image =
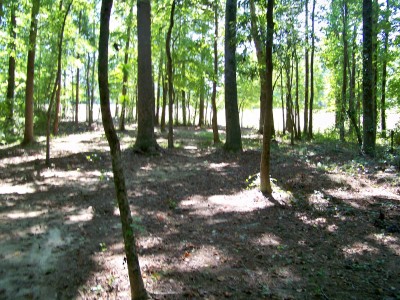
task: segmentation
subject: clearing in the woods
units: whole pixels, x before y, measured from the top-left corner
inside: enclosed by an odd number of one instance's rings
[[[379,159],[371,160],[358,155],[355,146],[327,139],[290,146],[288,142],[278,138],[272,149],[272,176],[274,183],[274,199],[265,198],[257,189],[257,175],[259,171],[261,136],[249,130],[243,132],[245,151],[241,154],[228,154],[211,144],[212,132],[198,129],[175,129],[177,147],[173,150],[165,150],[155,157],[135,154],[131,149],[136,132],[132,129],[120,134],[124,155],[127,186],[135,221],[135,230],[139,236],[140,263],[147,290],[154,299],[400,299],[400,179],[397,167]],[[29,148],[1,146],[0,154],[0,299],[129,299],[129,287],[107,143],[101,130],[64,135],[52,141],[52,163],[50,168],[44,166],[44,142]],[[166,134],[157,133],[160,146],[166,147]],[[72,126],[63,124],[64,131]]]

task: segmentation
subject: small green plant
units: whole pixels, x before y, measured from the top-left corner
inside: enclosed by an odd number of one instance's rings
[[[176,209],[177,207],[177,202],[175,200],[171,199],[170,199],[166,202],[168,202],[168,208],[172,210]]]
[[[103,252],[107,251],[107,248],[106,243],[102,242],[100,242],[99,245],[101,252]]]

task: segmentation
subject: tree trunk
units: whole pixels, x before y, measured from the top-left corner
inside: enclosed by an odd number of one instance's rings
[[[382,137],[386,137],[386,92],[387,72],[387,68],[388,44],[390,28],[391,25],[389,21],[390,11],[390,1],[386,0],[386,10],[385,14],[384,33],[384,43],[382,67],[382,72],[381,95],[381,131]]]
[[[237,0],[226,0],[225,45],[225,103],[226,125],[226,142],[224,146],[225,150],[237,152],[242,151],[242,147],[241,132],[239,116],[237,93],[236,72],[236,26],[237,4]]]
[[[362,9],[363,17],[363,102],[363,149],[366,154],[371,156],[375,156],[375,137],[374,133],[375,129],[374,116],[373,90],[374,80],[373,57],[373,9],[372,0],[363,0],[363,11]]]
[[[283,88],[283,67],[281,67],[280,70],[280,79],[281,97],[282,115],[282,132],[284,136],[286,132],[285,112],[284,98],[283,95],[284,95]]]
[[[126,41],[124,58],[123,75],[122,96],[122,102],[121,113],[119,123],[119,129],[122,131],[126,130],[125,129],[125,116],[127,97],[127,89],[129,72],[128,71],[128,65],[129,55],[130,41],[132,24],[133,10],[134,5],[133,0],[131,0],[130,9],[128,17],[127,26],[127,36]]]
[[[357,27],[355,24],[353,32],[352,51],[352,63],[351,72],[350,87],[349,108],[347,112],[353,128],[355,129],[359,146],[361,150],[362,144],[362,138],[359,125],[357,119],[357,114],[355,108],[355,102],[356,74],[356,60],[355,56],[357,44],[356,43],[357,31]]]
[[[58,46],[57,67],[56,77],[47,113],[46,134],[46,165],[49,166],[50,164],[50,136],[51,118],[51,114],[55,96],[56,96],[56,92],[59,95],[61,87],[61,74],[62,52],[62,46],[63,42],[65,25],[68,14],[72,5],[73,0],[72,0],[68,6],[64,15],[62,23],[61,30],[59,36]],[[62,0],[60,3],[60,11],[62,8]]]
[[[112,5],[112,0],[102,0],[100,23],[99,52],[98,77],[103,127],[109,144],[112,161],[112,166],[114,177],[114,182],[120,214],[120,218],[121,222],[125,248],[131,292],[131,299],[140,300],[147,299],[147,295],[141,274],[136,247],[136,240],[132,226],[134,225],[129,204],[125,182],[124,172],[119,140],[114,127],[110,110],[110,99],[108,81],[108,51],[109,29],[109,23]]]
[[[258,69],[260,81],[260,111],[259,132],[261,133],[263,132],[263,128],[265,112],[266,108],[266,91],[265,68],[265,49],[263,49],[261,38],[259,31],[261,28],[258,23],[259,23],[257,19],[255,5],[254,0],[250,0],[249,4],[250,8],[251,33],[253,41],[255,46],[258,65]]]
[[[10,51],[9,62],[8,66],[7,91],[6,99],[7,107],[6,117],[7,125],[12,129],[14,122],[14,115],[15,81],[15,77],[16,63],[15,59],[16,53],[15,54],[16,24],[15,3],[11,3],[10,8],[11,12],[10,29],[10,41],[9,45]]]
[[[299,58],[297,54],[296,48],[296,46],[294,51],[295,67],[296,86],[295,93],[295,110],[296,122],[295,120],[296,128],[296,134],[295,136],[297,140],[300,140],[301,138],[300,118],[299,96]]]
[[[35,54],[37,31],[38,27],[37,16],[39,12],[40,4],[40,0],[32,0],[31,24],[30,29],[28,50],[27,71],[26,83],[25,98],[25,124],[24,137],[21,145],[26,145],[30,144],[34,142],[33,118],[34,96],[34,81],[35,59]]]
[[[312,24],[312,30],[311,35],[312,33],[311,50],[310,72],[310,93],[309,114],[309,119],[308,134],[308,138],[311,139],[313,138],[313,114],[314,92],[314,63],[315,41],[315,12],[316,0],[313,0],[312,14],[311,18]]]
[[[154,133],[154,113],[155,109],[154,88],[152,74],[151,45],[151,9],[150,0],[137,0],[137,14],[138,48],[138,99],[137,103],[138,119],[137,140],[136,138],[135,148],[141,152],[149,152],[156,151],[158,148]]]
[[[308,136],[308,118],[309,90],[309,62],[308,35],[308,0],[305,0],[305,77],[304,98],[304,128],[303,130],[304,136]]]
[[[158,74],[157,87],[156,106],[155,125],[159,125],[160,123],[160,104],[161,92],[161,88],[163,83],[161,82],[162,78],[162,74],[163,70],[162,71],[163,61],[163,53],[161,50],[160,56]]]
[[[264,194],[272,194],[272,189],[270,179],[270,149],[272,134],[272,125],[273,103],[273,88],[272,84],[273,70],[272,51],[273,43],[273,32],[274,30],[273,13],[274,0],[268,0],[267,7],[267,31],[266,54],[266,71],[267,93],[267,102],[265,119],[263,131],[263,145],[261,157],[260,168],[260,191]]]
[[[164,78],[164,75],[162,75],[162,83],[163,91],[162,100],[162,104],[161,123],[161,132],[165,132],[166,123],[165,118],[166,120],[166,109],[167,101],[168,87],[167,82]]]
[[[342,33],[343,49],[342,84],[340,108],[336,109],[340,109],[339,118],[339,123],[340,141],[344,143],[345,137],[345,130],[344,126],[346,113],[347,85],[347,73],[348,53],[347,30],[347,16],[348,12],[347,5],[347,0],[343,0],[342,23]]]
[[[219,30],[218,21],[218,5],[219,1],[215,0],[214,3],[214,24],[215,28],[214,37],[214,47],[213,51],[214,57],[214,72],[212,92],[211,103],[212,101],[212,122],[213,136],[213,140],[214,144],[216,144],[220,143],[220,141],[218,129],[217,110],[216,99],[217,90],[218,70],[218,28]]]
[[[169,110],[168,136],[168,148],[171,149],[174,147],[173,130],[173,73],[172,66],[171,45],[171,41],[172,29],[174,25],[174,15],[176,2],[173,0],[171,8],[170,17],[170,21],[168,30],[167,35],[166,43],[167,65],[167,78],[168,82]]]

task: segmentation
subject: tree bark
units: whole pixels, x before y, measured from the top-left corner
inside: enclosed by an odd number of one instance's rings
[[[168,91],[169,101],[168,105],[169,109],[168,138],[168,148],[171,149],[174,147],[173,130],[173,75],[172,64],[171,47],[171,43],[172,29],[174,25],[174,15],[176,2],[177,1],[173,0],[171,8],[170,17],[170,21],[168,30],[167,34],[166,45],[167,65],[167,69]]]
[[[347,0],[343,0],[342,15],[342,36],[343,48],[342,83],[341,100],[339,110],[340,110],[339,117],[339,123],[340,141],[344,143],[345,137],[345,125],[344,127],[346,113],[347,85],[347,74],[348,52],[347,29],[347,16],[348,12],[347,5]]]
[[[311,34],[312,34],[311,48],[310,69],[310,92],[309,113],[309,117],[308,134],[308,138],[311,139],[313,138],[313,114],[314,92],[314,63],[315,41],[315,12],[316,0],[313,0],[312,14],[311,18],[312,24],[312,30]]]
[[[55,96],[60,93],[61,85],[61,74],[62,52],[62,46],[63,42],[65,25],[68,14],[72,5],[73,0],[69,4],[64,15],[60,32],[59,37],[58,45],[57,68],[56,77],[47,113],[46,134],[46,165],[49,166],[50,164],[50,134],[51,118],[51,114]],[[62,1],[60,4],[60,11],[62,8]]]
[[[241,132],[239,116],[237,92],[236,73],[237,66],[236,65],[236,26],[237,4],[237,0],[226,0],[225,45],[225,103],[226,125],[226,142],[224,146],[225,150],[229,151],[238,152],[242,151],[242,147]]]
[[[274,25],[273,18],[273,14],[274,0],[268,0],[267,7],[267,31],[266,54],[266,71],[267,93],[267,102],[265,119],[263,131],[263,145],[261,157],[260,170],[260,191],[264,194],[272,194],[272,189],[270,179],[270,149],[272,134],[272,125],[273,103],[273,87],[272,83],[273,67],[272,55],[273,39]]]
[[[28,50],[27,71],[26,85],[25,96],[25,124],[24,137],[21,145],[26,145],[30,144],[34,142],[33,118],[34,112],[33,108],[34,106],[34,81],[35,59],[36,38],[37,36],[38,24],[37,17],[39,12],[40,4],[40,0],[32,0],[31,22],[30,29]]]
[[[375,134],[374,136],[375,129],[374,114],[373,91],[374,79],[373,56],[373,9],[372,0],[363,0],[363,8],[362,12],[363,16],[363,102],[363,149],[366,154],[371,156],[375,156]]]
[[[263,49],[263,45],[259,31],[260,27],[257,19],[255,5],[254,0],[250,0],[249,4],[250,8],[251,33],[253,41],[255,46],[258,65],[258,69],[260,81],[260,111],[259,132],[261,133],[263,132],[263,128],[265,112],[266,108],[266,89],[265,66],[265,49]]]
[[[12,2],[10,6],[11,13],[10,26],[10,41],[9,45],[10,51],[9,61],[8,65],[7,92],[6,98],[7,108],[6,116],[7,124],[12,129],[14,122],[14,115],[15,81],[16,59],[15,61],[16,52],[15,54],[16,24],[15,3]]]
[[[131,30],[132,26],[133,8],[133,0],[131,0],[130,9],[128,17],[127,26],[127,33],[125,49],[124,58],[123,75],[122,96],[122,102],[121,113],[119,121],[119,129],[122,131],[126,130],[125,129],[125,116],[127,97],[127,89],[129,73],[128,70],[129,50],[130,46]]]
[[[217,112],[216,97],[217,91],[218,69],[218,28],[219,30],[218,21],[218,6],[219,0],[214,0],[214,27],[215,25],[213,50],[214,58],[214,73],[211,99],[212,105],[212,122],[213,136],[213,140],[214,144],[220,143],[218,128]]]
[[[121,222],[125,248],[131,292],[131,299],[138,300],[147,299],[147,293],[145,289],[140,269],[136,246],[136,239],[132,227],[133,221],[129,204],[125,182],[125,178],[119,140],[113,124],[110,108],[108,74],[108,51],[109,29],[109,23],[113,0],[102,0],[100,23],[99,51],[98,76],[101,108],[103,125],[107,139],[109,144],[112,161],[112,166],[114,177],[114,182],[120,214],[120,218]]]
[[[384,46],[382,58],[383,59],[382,64],[382,72],[381,95],[381,131],[382,137],[386,137],[386,94],[387,72],[387,68],[388,44],[390,28],[391,25],[389,21],[390,11],[390,1],[386,0],[386,7],[384,27]]]
[[[304,128],[303,130],[304,136],[308,136],[308,118],[309,92],[309,58],[308,39],[309,41],[308,32],[308,0],[305,0],[305,77],[304,98]]]
[[[155,106],[154,87],[152,75],[151,38],[151,9],[150,0],[137,0],[137,14],[138,48],[138,99],[137,103],[138,117],[138,129],[135,147],[139,152],[152,152],[157,150],[158,148],[154,133],[154,118]]]

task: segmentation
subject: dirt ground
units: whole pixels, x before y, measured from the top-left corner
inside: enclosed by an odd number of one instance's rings
[[[131,149],[135,134],[133,129],[120,134],[124,154],[126,180],[137,232],[141,267],[146,286],[151,299],[400,299],[400,183],[399,170],[383,161],[371,161],[359,156],[353,148],[340,143],[303,143],[292,146],[279,139],[272,147],[272,176],[274,184],[274,198],[265,198],[257,189],[257,174],[259,170],[261,136],[249,130],[244,132],[245,151],[241,154],[228,154],[210,144],[212,135],[208,130],[176,129],[176,149],[164,151],[155,157],[134,154]],[[2,146],[0,152],[0,299],[130,299],[129,288],[107,143],[101,129],[65,135],[52,140],[52,164],[49,168],[44,165],[44,142],[27,149]],[[166,136],[158,132],[158,143],[166,147]],[[62,129],[65,133],[72,128],[64,124]]]

